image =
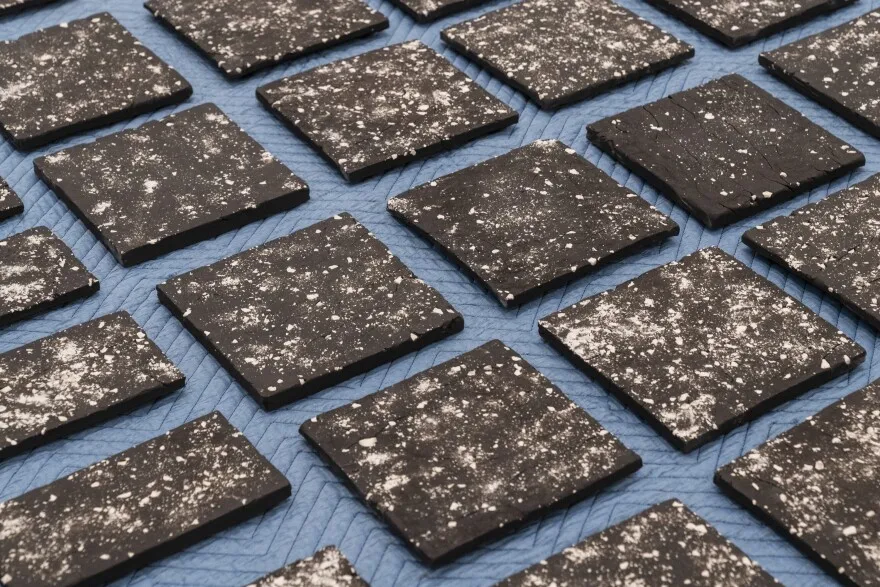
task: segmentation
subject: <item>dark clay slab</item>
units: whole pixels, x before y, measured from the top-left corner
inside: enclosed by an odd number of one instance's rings
[[[36,173],[73,209],[124,266],[134,265],[300,205],[309,199],[309,187],[232,121],[215,104],[204,104],[177,114],[44,157],[34,159]]]
[[[582,370],[597,380],[651,424],[665,439],[684,452],[690,451],[802,393],[852,369],[864,359],[866,351],[806,307],[726,253],[714,246],[653,270],[604,293],[586,299],[538,322],[541,335]]]
[[[257,94],[262,104],[299,136],[311,144],[335,165],[348,180],[357,181],[432,154],[459,146],[471,140],[514,124],[518,119],[518,114],[484,90],[433,50],[419,41],[409,41],[328,64],[258,88]]]
[[[17,39],[0,42],[0,93],[4,98],[0,103],[0,130],[20,149],[33,149],[69,135],[117,122],[185,100],[192,94],[192,88],[186,80],[133,37],[113,16],[106,12],[31,33]]]
[[[0,327],[5,326],[91,295],[99,290],[99,282],[74,255],[67,245],[45,227],[36,227],[0,241]]]
[[[703,519],[677,500],[669,500],[648,509],[499,583],[496,587],[562,587],[628,585],[711,587],[766,587],[779,584],[775,580]]]
[[[7,16],[55,2],[59,0],[0,0],[0,16]]]
[[[492,292],[504,306],[516,306],[613,261],[678,234],[679,227],[640,198],[618,184],[593,165],[559,142],[550,140],[536,142],[504,155],[440,178],[406,192],[388,202],[389,211],[451,257]]]
[[[725,226],[849,173],[865,163],[864,155],[813,123],[796,111],[739,75],[729,75],[700,86],[602,120],[587,127],[590,140],[641,176],[656,189],[679,204],[710,228]]]
[[[413,275],[380,241],[348,214],[343,214],[227,259],[169,280],[157,287],[160,299],[265,409],[273,409],[336,384],[462,330],[463,319],[438,292]]]
[[[1,177],[0,180],[0,222],[25,211],[23,204],[17,195]]]
[[[572,102],[592,97],[610,89],[678,64],[694,55],[693,47],[660,30],[628,10],[608,0],[526,0],[445,29],[440,35],[452,47],[527,95],[544,109],[554,109]]]
[[[320,550],[312,556],[293,563],[247,586],[247,587],[369,587],[368,583],[361,578],[350,563],[336,547],[331,546]]]
[[[383,15],[369,7],[361,0],[220,0],[149,0],[144,4],[161,22],[181,35],[219,67],[225,75],[233,78],[243,76],[259,70],[386,29],[389,23]]]
[[[714,480],[725,493],[761,518],[838,580],[849,585],[877,585],[880,574],[880,560],[877,555],[877,543],[880,530],[878,487],[880,483],[880,458],[877,447],[880,442],[880,385],[875,383],[846,397],[795,427],[718,470]]]
[[[642,460],[569,399],[538,371],[499,341],[493,341],[355,403],[315,417],[301,426],[301,432],[408,544],[430,564],[442,563],[474,549],[478,544],[517,527],[553,508],[569,504],[639,469]]]
[[[217,411],[167,433],[0,505],[0,568],[4,587],[66,587],[94,585],[109,581],[190,546],[211,535],[268,510],[291,495],[291,486],[282,474],[255,450],[252,444]]]
[[[866,132],[880,138],[880,79],[877,74],[880,64],[880,9],[869,13],[851,22],[760,55],[759,62],[772,73],[796,89],[820,103]]]
[[[127,312],[119,312],[82,324],[0,355],[0,459],[5,459],[110,418],[171,393],[184,385],[185,377],[148,337]]]
[[[880,246],[877,240],[877,228],[880,224],[880,174],[848,189],[797,210],[789,216],[780,217],[746,232],[742,240],[758,252],[785,267],[836,298],[876,329],[880,330]]]
[[[764,38],[806,22],[820,15],[832,12],[855,2],[854,0],[749,0],[730,2],[719,0],[646,0],[651,4],[673,15],[702,33],[729,47],[740,47],[758,39]]]
[[[426,22],[435,20],[447,15],[462,11],[488,2],[490,0],[391,0],[391,2],[399,7],[417,21],[422,22]]]

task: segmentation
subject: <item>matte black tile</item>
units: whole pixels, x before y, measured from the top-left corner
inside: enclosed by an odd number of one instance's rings
[[[162,22],[180,34],[219,67],[228,77],[240,77],[262,69],[386,29],[389,20],[360,0],[148,0],[144,5]]]
[[[444,41],[522,92],[545,109],[552,109],[605,92],[613,88],[679,64],[694,55],[693,47],[662,31],[630,11],[608,0],[525,0],[445,29],[441,34]]]
[[[309,199],[309,187],[289,169],[249,136],[214,104],[204,104],[170,116],[35,160],[35,171],[78,215],[124,266],[134,265],[300,205]]]
[[[596,379],[652,425],[679,450],[690,451],[810,389],[852,369],[864,359],[866,351],[802,304],[719,248],[708,248],[646,273],[607,292],[586,299],[538,322],[541,335],[582,370]]]
[[[436,52],[419,41],[409,41],[328,64],[258,88],[257,95],[265,107],[334,164],[348,180],[357,181],[420,158],[459,146],[471,140],[514,124],[518,119],[518,114],[483,89]]]
[[[775,580],[703,519],[677,500],[669,500],[648,509],[499,583],[496,587],[563,587],[624,585],[628,586],[765,587],[779,584]]]
[[[217,411],[167,433],[0,505],[0,566],[4,587],[69,587],[101,584],[183,549],[211,535],[268,510],[291,495],[290,483]]]
[[[99,318],[25,345],[0,355],[0,459],[5,459],[115,416],[171,393],[184,385],[185,377],[149,338],[127,312],[119,312]]]
[[[0,222],[25,211],[23,204],[17,195],[1,177],[0,180]]]
[[[0,93],[5,97],[0,103],[0,129],[19,149],[32,149],[69,135],[117,122],[182,101],[192,94],[192,88],[186,80],[133,37],[113,16],[105,12],[31,33],[14,40],[0,41]]]
[[[438,292],[413,275],[380,241],[348,214],[342,214],[214,264],[174,278],[158,286],[159,300],[168,307],[265,409],[273,409],[336,384],[462,330],[463,319]]]
[[[880,484],[880,385],[874,383],[850,395],[717,471],[714,481],[730,496],[767,522],[839,581],[852,585],[877,585],[880,574],[880,559],[877,554],[880,529],[877,513],[880,508],[877,489]]]
[[[591,141],[627,166],[710,228],[728,225],[847,174],[865,163],[865,156],[743,77],[733,74],[589,125],[588,132]]]
[[[462,11],[488,2],[490,0],[391,0],[392,3],[397,5],[417,21],[422,22],[432,21],[447,15]]]
[[[252,583],[246,587],[369,587],[368,583],[360,577],[350,563],[336,547],[330,546],[319,551],[312,556],[293,563]]]
[[[679,232],[678,226],[633,193],[619,185],[597,168],[558,141],[538,141],[501,156],[437,179],[399,195],[387,203],[390,212],[449,255],[491,291],[504,306],[516,306],[613,261],[655,244]]]
[[[443,563],[474,548],[480,543],[516,527],[552,508],[569,504],[639,469],[642,461],[517,354],[498,341],[493,341],[361,400],[319,416],[303,424],[301,432],[375,510],[400,534],[409,546],[430,563]]]
[[[38,226],[0,241],[0,327],[5,326],[91,295],[100,289],[98,279],[87,270],[68,247],[47,228]]]
[[[39,7],[58,1],[59,0],[0,0],[0,16],[7,16],[31,9]]]
[[[880,9],[864,15],[848,23],[760,55],[759,62],[772,73],[796,89],[807,95],[866,132],[880,138],[880,88],[877,72],[880,67]]]

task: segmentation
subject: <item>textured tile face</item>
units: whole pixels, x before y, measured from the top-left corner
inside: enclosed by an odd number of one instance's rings
[[[640,468],[642,460],[567,398],[541,374],[499,341],[492,341],[472,351],[354,403],[306,421],[300,431],[351,482],[361,496],[429,563],[443,562],[474,548],[477,544],[534,517],[549,508],[574,501]]]
[[[96,292],[99,287],[98,279],[83,266],[66,244],[45,227],[36,227],[0,241],[0,327],[25,319],[35,314],[53,309]]]
[[[526,94],[543,108],[555,108],[574,101],[591,97],[617,86],[680,63],[694,54],[693,48],[660,30],[631,12],[609,0],[526,0],[443,30],[443,39],[453,47]]]
[[[760,55],[761,64],[782,80],[830,109],[866,132],[880,138],[880,87],[877,83],[877,72],[880,67],[880,11],[874,11],[846,24]]]
[[[655,506],[499,583],[497,587],[576,587],[586,585],[632,585],[711,587],[764,587],[779,584],[704,520],[678,501],[671,500]]]
[[[880,505],[876,494],[880,479],[880,411],[880,385],[875,383],[846,397],[795,427],[718,470],[715,479],[724,491],[769,523],[837,579],[853,585],[877,585],[880,577],[880,523],[876,514]]]
[[[248,587],[311,587],[315,586],[328,587],[369,587],[367,583],[359,577],[350,563],[338,549],[332,546],[321,550],[311,557],[298,561],[247,586]]]
[[[174,115],[35,160],[36,173],[83,219],[122,264],[128,266],[145,261],[298,205],[308,200],[308,186],[248,135],[213,104],[204,104]]]
[[[15,193],[4,180],[0,177],[0,222],[15,215],[22,213],[24,209],[23,203]]]
[[[290,495],[290,483],[218,412],[214,412],[158,437],[0,505],[0,566],[4,573],[4,587],[69,586],[102,583],[183,548],[235,523],[264,512]]]
[[[237,77],[388,28],[388,19],[359,0],[148,0],[145,5],[161,21],[175,30],[201,51],[228,76]]]
[[[193,92],[188,82],[142,45],[108,13],[100,13],[88,18],[44,29],[13,40],[0,41],[0,129],[20,149],[31,149],[75,133],[109,124],[185,100]]]
[[[471,7],[481,5],[490,0],[391,0],[391,2],[397,5],[414,18],[419,21],[431,21],[446,15],[464,10]]]
[[[540,333],[557,349],[641,415],[678,449],[689,451],[784,402],[854,367],[863,360],[866,351],[803,305],[720,249],[708,248],[649,272],[612,290],[584,300],[539,322]]]
[[[463,319],[435,290],[413,275],[384,245],[348,214],[344,214],[206,267],[201,268],[157,286],[160,299],[265,408],[275,408],[345,380],[463,329]]]
[[[619,185],[597,168],[558,141],[539,141],[504,155],[417,187],[388,201],[389,211],[451,256],[482,283],[506,306],[518,305],[595,268],[677,234],[678,226],[639,197]]]
[[[4,16],[14,14],[29,9],[34,8],[57,1],[58,0],[0,0],[0,16]]]
[[[703,223],[712,228],[728,225],[846,174],[866,163],[863,154],[841,141],[794,110],[739,75],[729,75],[703,85],[605,119],[589,126],[588,133],[591,141],[639,174],[654,187],[683,207]]]
[[[185,377],[146,335],[126,311],[99,318],[36,341],[0,355],[0,458],[5,459],[96,423],[168,394],[184,385]]]
[[[328,64],[261,87],[257,92],[262,103],[296,133],[309,142],[334,164],[347,179],[356,181],[435,153],[458,146],[473,139],[514,124],[518,119],[517,113],[489,94],[433,50],[419,41],[410,41]]]
[[[690,0],[646,0],[650,3],[672,14],[704,34],[730,47],[738,47],[803,23],[819,15],[833,11],[853,3],[856,0],[746,0],[734,2]]]
[[[880,330],[880,245],[877,241],[877,228],[880,224],[880,175],[876,175],[864,182],[795,211],[791,216],[780,217],[745,233],[742,240],[751,247],[837,298],[875,328]]]

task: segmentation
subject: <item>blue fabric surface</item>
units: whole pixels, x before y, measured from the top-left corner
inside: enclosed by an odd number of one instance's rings
[[[880,170],[880,143],[772,78],[757,63],[758,53],[854,18],[877,6],[880,0],[868,0],[743,49],[730,51],[638,0],[619,2],[696,47],[696,59],[680,67],[552,114],[541,111],[521,95],[443,45],[438,36],[443,27],[510,2],[494,2],[427,26],[418,25],[387,1],[367,0],[391,19],[389,31],[235,82],[226,81],[217,69],[156,22],[138,0],[70,0],[0,21],[0,38],[5,39],[107,9],[149,47],[174,66],[195,86],[195,96],[176,110],[211,100],[309,183],[313,199],[302,207],[130,269],[123,269],[89,231],[34,175],[32,157],[168,115],[170,108],[101,131],[63,141],[33,154],[18,153],[7,143],[0,144],[0,173],[25,200],[26,214],[0,224],[0,238],[40,224],[52,228],[101,280],[101,291],[90,299],[0,331],[0,352],[121,308],[129,311],[183,371],[189,380],[184,390],[133,413],[0,464],[0,500],[14,497],[216,409],[224,413],[292,481],[293,497],[268,513],[128,576],[117,585],[241,585],[325,545],[336,544],[372,585],[488,585],[671,496],[680,498],[786,585],[833,585],[833,581],[786,542],[720,493],[712,482],[713,470],[875,378],[877,334],[830,298],[752,253],[739,239],[746,229],[852,184]],[[624,481],[568,509],[556,512],[447,566],[433,570],[424,567],[319,459],[298,434],[299,424],[317,413],[338,407],[477,346],[497,337],[517,350],[644,459],[645,467]],[[867,349],[867,361],[850,374],[794,400],[689,455],[680,454],[629,411],[540,340],[535,322],[553,311],[618,284],[649,269],[711,245],[719,245],[808,305]],[[267,415],[157,301],[154,285],[172,276],[289,233],[340,211],[348,211],[375,232],[415,273],[440,290],[465,317],[465,332],[276,412]],[[559,138],[680,223],[682,234],[644,253],[615,264],[513,311],[508,311],[385,211],[385,200],[411,187],[540,138]],[[868,165],[851,176],[723,230],[707,230],[586,141],[585,124],[730,72],[739,72],[866,153]],[[253,92],[258,85],[332,60],[408,39],[420,39],[437,49],[489,91],[521,113],[519,124],[459,149],[415,163],[360,184],[348,185],[335,170],[260,107]]]

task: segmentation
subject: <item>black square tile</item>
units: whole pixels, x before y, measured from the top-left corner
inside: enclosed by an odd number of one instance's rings
[[[248,585],[247,587],[370,587],[367,583],[360,577],[350,563],[336,547],[331,546],[320,550],[312,556],[295,562]]]
[[[0,222],[25,211],[23,204],[17,195],[1,177],[0,180]]]

